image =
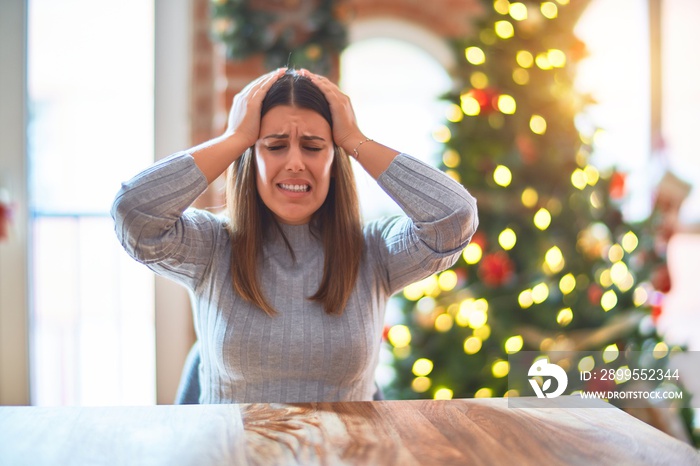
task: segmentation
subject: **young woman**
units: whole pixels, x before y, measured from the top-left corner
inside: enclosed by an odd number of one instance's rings
[[[465,189],[440,171],[368,138],[359,130],[350,101],[329,79],[307,72],[282,69],[266,74],[251,83],[234,98],[225,134],[202,145],[168,157],[122,185],[112,208],[118,238],[130,255],[153,270],[186,286],[193,297],[194,319],[201,355],[199,374],[201,403],[348,401],[372,399],[386,304],[391,295],[409,284],[453,265],[478,226],[476,203]],[[350,158],[354,158],[404,210],[406,215],[386,218],[362,226]],[[227,167],[227,217],[188,207]]]

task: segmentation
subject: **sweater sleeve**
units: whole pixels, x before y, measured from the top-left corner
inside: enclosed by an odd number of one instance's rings
[[[463,186],[435,168],[405,154],[400,154],[392,162],[386,171],[381,174],[377,181],[384,191],[399,205],[406,215],[386,218],[371,223],[365,228],[369,251],[377,260],[378,272],[386,291],[391,295],[407,285],[450,267],[455,263],[477,229],[478,223],[476,201]]]
[[[154,271],[191,288],[195,287],[211,263],[218,235],[221,231],[222,221],[210,212],[188,208],[207,187],[206,178],[195,164],[193,158],[188,153],[176,153],[158,162],[122,185],[114,200],[111,211],[115,224],[116,235],[128,254]]]

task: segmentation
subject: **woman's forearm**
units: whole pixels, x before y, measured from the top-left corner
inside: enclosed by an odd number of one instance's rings
[[[231,164],[243,154],[248,147],[244,141],[234,133],[232,134],[227,133],[194,147],[187,151],[192,155],[195,163],[205,176],[209,184],[217,179]]]

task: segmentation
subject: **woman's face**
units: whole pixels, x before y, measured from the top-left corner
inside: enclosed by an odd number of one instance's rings
[[[268,111],[261,120],[259,140],[255,144],[255,158],[257,166],[257,190],[263,201],[279,221],[286,224],[297,225],[308,223],[313,215],[325,201],[329,189],[334,152],[334,147],[330,125],[321,115],[311,110],[284,105],[275,107]]]

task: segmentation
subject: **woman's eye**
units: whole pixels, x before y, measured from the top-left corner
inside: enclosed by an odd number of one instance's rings
[[[270,151],[276,151],[281,150],[285,148],[285,146],[281,145],[274,145],[272,146],[267,146],[267,149]]]
[[[304,147],[304,149],[309,151],[318,152],[322,150],[322,148],[320,147],[310,146],[306,146],[308,147]]]

